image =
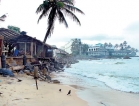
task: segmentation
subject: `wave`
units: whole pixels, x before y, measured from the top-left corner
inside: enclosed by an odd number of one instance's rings
[[[138,61],[138,59],[134,58],[136,59],[132,59],[125,61],[127,60],[119,60],[121,59],[115,60],[106,60],[84,61],[80,61],[79,63],[72,65],[72,68],[64,70],[68,73],[71,74],[76,77],[76,76],[81,78],[87,82],[83,82],[86,83],[88,83],[88,85],[93,86],[90,84],[93,84],[94,80],[104,83],[105,85],[110,87],[110,88],[122,91],[129,92],[139,93],[139,71],[139,67],[137,63]],[[117,65],[117,64],[121,64],[122,65]]]

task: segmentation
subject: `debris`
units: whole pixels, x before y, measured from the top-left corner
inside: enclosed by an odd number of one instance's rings
[[[52,80],[53,83],[60,83],[60,81],[56,80]]]
[[[14,76],[13,72],[9,69],[4,68],[0,69],[0,74],[4,75],[2,76],[7,76],[14,77]]]

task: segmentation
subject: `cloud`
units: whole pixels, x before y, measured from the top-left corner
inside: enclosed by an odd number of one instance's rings
[[[134,22],[130,24],[123,30],[127,33],[134,34],[139,34],[139,22]]]
[[[122,34],[125,39],[128,43],[129,44],[133,47],[139,49],[138,41],[139,37],[138,34],[139,36],[139,21],[135,21],[127,25],[127,27],[123,30],[123,34]]]
[[[91,41],[95,40],[99,41],[106,40],[123,40],[123,37],[119,36],[121,37],[117,36],[111,36],[104,34],[97,34],[95,35],[86,37],[88,36],[85,36],[81,38],[84,40],[93,40]]]

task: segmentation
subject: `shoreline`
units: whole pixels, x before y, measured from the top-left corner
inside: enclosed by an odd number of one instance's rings
[[[82,86],[74,85],[68,85],[77,89],[76,95],[77,93],[78,97],[87,102],[89,106],[103,106],[101,105],[108,106],[132,106],[134,103],[134,106],[138,106],[139,102],[138,99],[139,101],[139,94],[137,93],[131,93],[117,90],[110,88],[105,87],[107,88],[105,88],[96,86],[92,86],[92,88],[80,87]]]
[[[139,94],[137,93],[123,92],[125,91],[116,90],[109,87],[104,84],[106,86],[100,85],[96,85],[90,86],[78,85],[78,83],[74,83],[73,79],[67,75],[63,74],[61,75],[60,73],[60,79],[64,78],[64,79],[62,80],[63,86],[64,85],[68,85],[73,87],[78,90],[76,91],[78,92],[76,92],[78,96],[79,97],[84,100],[87,101],[89,106],[132,106],[134,104],[135,104],[134,106],[138,106],[139,102],[138,99],[139,101]],[[66,81],[65,78],[65,77],[69,79],[69,78],[72,79],[71,81],[66,83],[67,82],[63,82],[64,81]],[[58,77],[59,77],[59,75],[55,76]]]
[[[88,106],[87,102],[78,97],[76,93],[78,91],[74,88],[66,85],[49,83],[42,81],[38,81],[38,90],[36,90],[35,82],[33,78],[31,76],[23,75],[25,76],[20,76],[18,77],[22,80],[21,82],[17,82],[17,79],[13,77],[0,77],[1,82],[0,83],[0,92],[3,93],[0,97],[0,106],[37,106],[74,106]],[[70,89],[71,91],[71,95],[67,95],[67,94]],[[59,93],[59,89],[62,89],[61,93],[60,91]]]

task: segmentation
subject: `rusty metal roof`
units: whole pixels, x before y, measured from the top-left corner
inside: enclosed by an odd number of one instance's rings
[[[3,36],[5,41],[8,41],[17,37],[21,35],[9,29],[4,28],[0,28],[0,35]]]
[[[31,41],[33,40],[33,41],[36,41],[40,43],[43,44],[43,42],[33,37],[32,37],[25,34],[25,35],[22,35],[17,33],[9,29],[6,29],[6,28],[0,28],[0,35],[4,37],[4,41],[8,41],[8,42],[16,42],[16,41],[19,41],[22,40],[23,42],[26,41],[30,39]],[[49,48],[52,48],[52,49],[58,49],[57,48],[45,43],[45,46],[49,47]],[[21,39],[23,36],[25,39]],[[32,39],[32,40],[31,39]]]

